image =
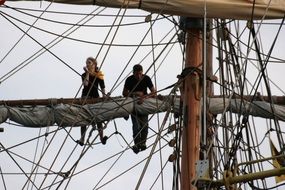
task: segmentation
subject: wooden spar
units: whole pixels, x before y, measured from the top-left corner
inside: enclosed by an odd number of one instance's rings
[[[82,98],[51,98],[49,99],[39,99],[21,100],[2,100],[0,101],[0,105],[13,106],[22,106],[26,105],[35,106],[40,105],[44,106],[60,104],[76,104],[81,105],[88,104],[92,104],[104,101],[104,99],[102,98],[86,98],[88,99]]]
[[[252,101],[262,101],[271,103],[271,98],[269,96],[255,95],[257,96],[247,95],[243,95],[242,97],[238,95],[235,95],[231,97],[233,99],[242,99],[249,102]],[[281,105],[285,105],[285,96],[272,96],[273,105],[274,104]],[[213,98],[228,98],[230,97],[227,97],[223,95],[214,95],[210,97]]]
[[[78,105],[93,104],[104,101],[107,101],[103,98],[89,98],[85,99],[81,98],[50,98],[48,99],[37,99],[17,100],[0,100],[0,105],[13,106],[34,106],[39,105],[44,106],[60,104],[76,104]],[[244,94],[243,99],[247,101],[252,101],[250,100],[259,101],[270,102],[270,97],[266,96],[255,96],[245,95]],[[272,96],[273,103],[277,105],[285,105],[285,96]],[[213,99],[218,98],[230,98],[222,95],[212,95],[212,90],[211,86],[208,86],[207,92],[208,96],[209,97]],[[118,98],[122,98],[119,96],[117,97],[112,97],[106,100],[116,100]],[[236,95],[231,98],[233,99],[241,99],[241,97],[237,95]],[[168,96],[161,96],[162,100],[166,98]],[[209,83],[208,85],[210,84],[211,81],[208,81]],[[211,69],[208,66],[209,70]]]
[[[201,89],[200,82],[200,75],[196,72],[192,72],[185,77],[184,88],[183,86],[184,92],[183,99],[184,105],[184,124],[182,142],[182,155],[181,178],[181,189],[186,190],[194,190],[197,188],[190,183],[195,179],[196,175],[196,163],[199,159],[200,131],[201,124],[200,123],[200,90]],[[187,17],[186,24],[187,37],[186,52],[186,61],[185,68],[197,68],[201,65],[202,61],[202,40],[201,29],[196,27],[195,24],[199,23],[202,19],[189,19],[189,21]]]

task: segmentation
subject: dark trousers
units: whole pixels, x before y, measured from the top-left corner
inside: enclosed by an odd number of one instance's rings
[[[132,122],[133,124],[132,129],[133,127],[133,132],[134,144],[137,145],[145,145],[148,133],[148,115],[131,115]]]

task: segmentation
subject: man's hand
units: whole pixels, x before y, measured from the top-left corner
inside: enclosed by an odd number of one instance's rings
[[[139,105],[143,103],[144,99],[143,95],[142,97],[141,95],[138,99],[137,103],[139,104]]]
[[[139,97],[143,97],[144,95],[144,93],[140,91],[135,91],[137,92],[133,92],[132,94]]]

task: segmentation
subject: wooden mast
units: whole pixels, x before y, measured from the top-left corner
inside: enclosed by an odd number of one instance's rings
[[[182,142],[182,155],[181,178],[181,190],[194,190],[197,188],[191,184],[196,176],[196,163],[199,159],[200,149],[199,147],[200,143],[200,130],[201,126],[200,107],[200,92],[201,88],[200,84],[200,77],[199,73],[193,70],[201,66],[202,60],[202,32],[201,34],[202,19],[193,19],[187,18],[185,24],[184,22],[187,33],[186,56],[186,61],[185,68],[194,69],[185,77],[184,88],[184,99],[183,97],[184,105],[184,124]]]

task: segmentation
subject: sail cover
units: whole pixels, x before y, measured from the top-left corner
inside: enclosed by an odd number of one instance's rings
[[[98,122],[106,121],[117,118],[126,117],[135,112],[139,114],[151,114],[160,112],[164,112],[174,107],[178,110],[180,102],[176,101],[177,104],[173,106],[174,102],[169,99],[162,100],[151,98],[145,100],[143,104],[137,104],[137,100],[132,98],[121,98],[114,101],[109,101],[101,102],[94,104],[79,105],[69,104],[60,104],[45,106],[28,106],[22,107],[0,106],[0,123],[4,122],[8,119],[22,125],[24,127],[44,127],[56,125],[63,127],[67,127],[68,126],[72,127],[77,126],[94,125]]]
[[[106,101],[93,104],[80,105],[70,104],[62,104],[62,103],[54,105],[44,106],[15,107],[6,105],[0,106],[0,123],[4,122],[8,119],[22,125],[24,127],[32,127],[34,128],[51,126],[56,125],[63,127],[72,127],[88,125],[93,125],[97,122],[108,121],[117,118],[126,117],[135,112],[144,115],[169,111],[179,113],[180,107],[180,97],[168,97],[161,99],[151,98],[147,99],[141,104],[137,104],[136,99],[130,98],[120,98],[115,101]],[[262,101],[257,101],[249,102],[236,99],[210,98],[209,100],[209,110],[213,115],[222,114],[228,111],[242,115],[250,115],[258,117],[281,120],[281,121],[285,121],[285,106],[279,105],[275,105]]]
[[[57,3],[71,4],[88,5],[96,5],[108,7],[119,8],[129,8],[140,9],[154,13],[175,15],[191,17],[203,18],[205,14],[208,18],[224,18],[235,19],[250,20],[253,14],[253,19],[272,19],[283,18],[285,13],[285,0],[47,0]],[[20,0],[7,0],[10,1],[22,1]],[[32,0],[37,1],[39,0]]]
[[[230,111],[234,113],[237,113],[241,115],[251,115],[257,117],[272,119],[276,119],[281,121],[285,121],[285,106],[281,105],[271,104],[267,102],[263,101],[254,101],[250,103],[250,102],[243,100],[238,99],[220,98],[214,98],[210,100],[210,112],[213,114],[221,114]]]

